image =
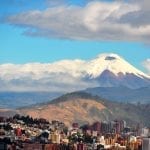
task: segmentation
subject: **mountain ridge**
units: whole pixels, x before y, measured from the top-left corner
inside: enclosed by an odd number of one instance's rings
[[[101,54],[94,58],[90,60],[82,60],[78,59],[72,60],[63,60],[51,63],[44,63],[46,64],[39,63],[33,63],[18,65],[20,64],[4,64],[0,65],[0,107],[8,108],[13,107],[13,108],[26,106],[44,102],[51,100],[63,94],[68,93],[75,91],[80,91],[92,88],[96,90],[95,86],[96,87],[101,87],[101,89],[98,93],[98,95],[110,100],[119,101],[127,101],[136,102],[138,101],[149,102],[150,96],[150,91],[146,88],[147,93],[144,92],[144,87],[150,87],[150,77],[134,67],[121,57],[119,55],[111,53],[104,53],[106,54]],[[125,95],[122,90],[119,94],[116,90],[114,95],[113,91],[117,87],[119,92],[121,86],[127,87],[129,89],[128,92],[129,94],[124,97],[126,98],[122,98],[120,94]],[[115,88],[111,91],[108,91],[110,87]],[[106,92],[104,93],[100,92],[105,88]],[[137,93],[133,90],[137,88]],[[138,90],[140,87],[142,91]],[[9,93],[5,94],[5,91]],[[24,93],[21,96],[20,93]],[[27,94],[31,92],[32,94]],[[135,94],[130,94],[133,92]],[[42,97],[41,95],[37,93],[41,93]]]
[[[104,87],[109,87],[118,86],[122,85],[130,88],[134,88],[145,87],[150,85],[150,76],[147,75],[134,67],[121,57],[119,55],[111,53],[105,53],[107,54],[102,54],[95,58],[91,60],[82,60],[78,59],[72,60],[63,60],[51,63],[33,63],[18,65],[20,64],[4,64],[0,65],[0,91],[42,91],[59,92],[66,93],[85,89],[99,86]]]
[[[107,99],[111,101],[115,101],[122,102],[127,103],[125,102],[134,103],[150,103],[150,87],[143,87],[136,89],[131,89],[124,86],[121,86],[117,87],[101,87],[89,88],[85,90],[82,90],[90,94],[99,96],[105,99]]]
[[[148,120],[147,118],[149,117],[150,113],[150,104],[145,104],[147,105],[141,104],[136,105],[134,104],[116,102],[112,102],[108,100],[103,99],[97,96],[94,96],[88,93],[82,92],[74,92],[72,93],[66,94],[58,98],[53,101],[46,103],[29,107],[19,109],[19,113],[26,115],[30,115],[35,118],[42,117],[52,120],[52,119],[57,120],[57,119],[64,122],[69,125],[74,122],[78,122],[81,124],[86,123],[90,123],[96,121],[109,121],[115,119],[119,119],[126,120],[129,124],[142,123],[145,125],[150,125]]]

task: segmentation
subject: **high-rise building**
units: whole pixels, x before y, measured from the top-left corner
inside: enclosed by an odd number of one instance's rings
[[[123,120],[115,120],[114,123],[114,129],[115,133],[119,134],[120,133],[123,131],[126,126],[126,122]]]
[[[144,137],[148,137],[150,134],[150,132],[148,128],[141,128],[140,133],[141,136]]]
[[[143,138],[142,145],[142,150],[150,150],[150,138]]]
[[[56,132],[55,132],[51,134],[50,133],[49,139],[53,142],[51,143],[55,143],[59,144],[60,142],[60,134]]]
[[[112,132],[113,126],[112,122],[108,122],[104,121],[102,122],[101,123],[101,133],[105,134],[110,133]]]
[[[95,131],[97,131],[99,134],[101,131],[101,123],[99,122],[95,122],[92,126],[92,130]]]

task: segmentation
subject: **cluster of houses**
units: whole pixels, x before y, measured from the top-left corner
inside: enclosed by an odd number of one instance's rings
[[[16,116],[8,118],[4,117],[0,117],[0,150],[106,150],[104,149],[113,150],[150,150],[150,128],[131,128],[127,126],[125,121],[119,120],[108,122],[96,122],[92,124],[86,124],[81,126],[77,123],[73,123],[72,126],[68,127],[62,122],[54,120],[50,122],[45,119],[39,118],[41,119],[34,119],[28,116],[14,115]]]

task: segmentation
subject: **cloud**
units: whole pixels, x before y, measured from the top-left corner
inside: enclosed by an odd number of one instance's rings
[[[38,91],[65,92],[69,92],[84,89],[90,87],[94,87],[98,85],[93,81],[87,81],[82,79],[85,73],[84,72],[84,67],[85,61],[81,60],[63,60],[58,62],[42,64],[44,63],[30,63],[19,65],[21,64],[4,64],[0,65],[0,73],[1,71],[0,78],[0,91]]]
[[[136,11],[130,12],[122,16],[120,20],[123,23],[127,23],[133,26],[139,27],[143,26],[147,26],[150,25],[150,4],[149,0],[133,0],[134,2],[134,4],[139,5],[140,9]]]
[[[146,59],[143,63],[144,68],[146,69],[148,74],[150,75],[150,59]]]
[[[136,1],[131,3],[121,2],[107,2],[93,1],[82,7],[78,6],[72,6],[64,5],[53,7],[48,8],[44,10],[36,10],[20,13],[21,14],[12,15],[5,19],[5,22],[10,24],[19,26],[25,28],[24,34],[30,36],[34,36],[50,38],[69,39],[78,40],[96,40],[100,41],[104,40],[111,41],[138,41],[146,43],[149,43],[150,33],[150,14],[148,9],[146,10],[145,3],[141,3]]]
[[[86,60],[81,60],[77,59],[73,60],[63,60],[51,63],[38,63],[16,64],[0,64],[0,91],[40,91],[63,92],[70,92],[85,89],[90,87],[109,86],[116,84],[122,84],[127,82],[122,77],[116,82],[115,78],[119,75],[131,74],[129,73],[134,74],[141,78],[145,77],[145,78],[149,79],[149,76],[140,71],[133,67],[119,56],[115,54],[102,54],[98,56],[94,59],[85,61]],[[113,73],[112,78],[107,74],[107,70]],[[143,82],[139,85],[143,85]]]

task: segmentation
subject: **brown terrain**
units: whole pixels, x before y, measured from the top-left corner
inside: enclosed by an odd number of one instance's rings
[[[77,121],[81,123],[84,122],[88,122],[90,123],[99,120],[99,118],[97,115],[91,116],[91,112],[94,108],[95,109],[100,112],[103,112],[101,111],[107,108],[102,104],[91,99],[86,99],[78,98],[76,99],[71,99],[68,101],[58,102],[60,103],[55,104],[51,104],[39,106],[34,107],[34,109],[32,108],[28,108],[22,109],[19,111],[23,114],[32,116],[34,118],[45,118],[49,120],[49,121],[54,120],[58,120],[63,122],[67,125],[70,125],[72,122]]]
[[[73,122],[77,122],[81,125],[87,123],[91,123],[97,121],[109,121],[117,119],[126,120],[128,124],[136,124],[140,122],[141,123],[148,126],[150,125],[150,123],[148,119],[150,115],[150,104],[140,104],[122,103],[109,101],[101,98],[97,96],[93,96],[90,94],[83,92],[76,92],[72,93],[66,94],[58,98],[48,102],[35,105],[14,110],[5,109],[1,109],[0,112],[0,116],[12,116],[17,113],[23,115],[28,115],[33,117],[34,118],[44,118],[50,121],[54,120],[58,120],[63,122],[68,126],[72,124]]]

